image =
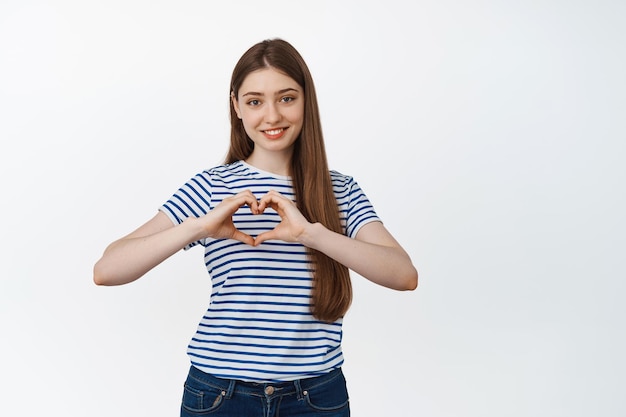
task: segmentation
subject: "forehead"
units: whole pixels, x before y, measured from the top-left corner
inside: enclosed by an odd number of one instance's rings
[[[250,73],[246,76],[239,90],[240,95],[251,92],[255,92],[265,94],[275,93],[286,88],[301,90],[301,88],[297,82],[286,74],[271,67],[257,70]]]

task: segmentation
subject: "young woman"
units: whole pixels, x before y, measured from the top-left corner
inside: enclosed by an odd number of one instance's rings
[[[230,93],[231,143],[225,164],[196,174],[172,196],[152,219],[128,235],[110,244],[94,268],[94,282],[99,285],[120,285],[134,281],[180,249],[200,245],[204,247],[204,261],[213,283],[210,303],[187,349],[191,364],[182,399],[181,416],[349,416],[349,405],[345,381],[342,373],[341,326],[352,297],[349,269],[382,286],[398,290],[415,290],[418,274],[406,252],[384,227],[367,198],[353,178],[328,169],[313,79],[301,55],[285,40],[275,39],[258,43],[245,52],[233,70]]]

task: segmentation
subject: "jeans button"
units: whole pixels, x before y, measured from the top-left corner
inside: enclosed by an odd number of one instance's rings
[[[275,390],[273,386],[267,386],[264,391],[266,395],[271,395],[273,394]]]

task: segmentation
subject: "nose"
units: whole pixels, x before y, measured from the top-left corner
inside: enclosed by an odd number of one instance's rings
[[[280,121],[282,117],[282,116],[278,107],[276,103],[275,103],[269,102],[271,103],[267,103],[265,115],[265,121],[270,124],[274,124]]]

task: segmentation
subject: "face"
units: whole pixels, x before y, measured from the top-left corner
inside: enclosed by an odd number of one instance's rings
[[[232,98],[233,105],[238,117],[242,120],[246,133],[255,144],[253,153],[258,156],[262,154],[268,156],[275,155],[290,156],[295,142],[301,132],[304,114],[304,93],[301,86],[287,75],[272,68],[265,68],[253,72],[247,75],[239,89],[238,96]]]

